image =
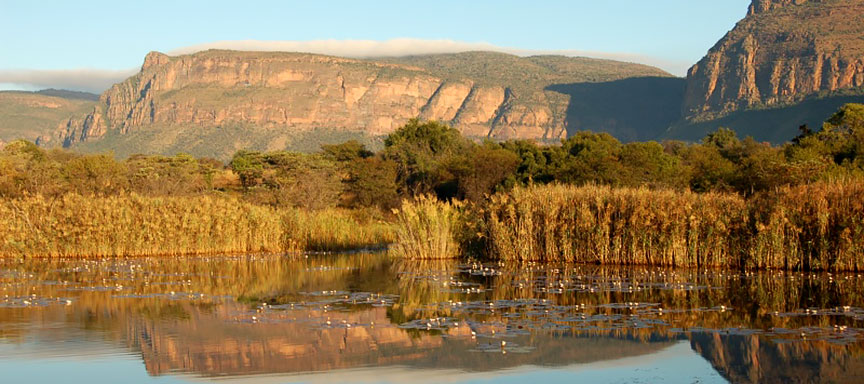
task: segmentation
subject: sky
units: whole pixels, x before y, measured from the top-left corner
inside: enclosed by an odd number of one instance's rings
[[[431,1],[383,0],[246,0],[242,1],[198,0],[103,1],[99,0],[0,0],[0,89],[38,89],[52,86],[98,92],[137,71],[149,50],[176,54],[214,47],[240,49],[293,50],[359,57],[446,52],[485,49],[524,55],[553,53],[617,59],[654,65],[680,76],[744,16],[751,0],[435,0]]]

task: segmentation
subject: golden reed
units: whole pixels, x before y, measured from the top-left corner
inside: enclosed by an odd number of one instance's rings
[[[40,196],[0,201],[0,257],[79,257],[183,255],[229,253],[287,253],[305,251],[327,251],[378,246],[392,241],[392,229],[384,224],[367,225],[343,211],[303,212],[291,209],[276,209],[244,202],[234,198],[211,196],[183,197],[146,197],[133,194],[108,197],[88,197],[71,194],[55,199],[48,199]]]
[[[461,214],[462,204],[458,202],[442,202],[431,196],[421,196],[414,200],[404,200],[400,210],[396,211],[397,219],[396,243],[390,248],[390,253],[395,256],[410,259],[428,260],[435,259],[452,259],[460,256],[460,245],[458,241],[461,222]]]
[[[687,267],[768,268],[798,270],[861,271],[864,254],[864,181],[852,180],[840,182],[824,182],[784,188],[746,200],[737,194],[717,193],[698,194],[690,192],[597,186],[582,187],[555,185],[517,188],[509,193],[493,196],[484,210],[488,255],[501,260],[556,261],[585,263]]]

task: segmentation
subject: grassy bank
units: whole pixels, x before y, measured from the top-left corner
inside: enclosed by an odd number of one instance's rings
[[[580,187],[557,185],[517,188],[509,193],[494,196],[484,209],[483,221],[487,231],[488,257],[504,260],[558,261],[588,263],[691,267],[772,268],[795,270],[861,270],[864,256],[864,181],[857,180],[787,187],[761,194],[746,200],[736,194],[678,192],[674,191],[590,186]]]
[[[232,198],[208,196],[184,197],[146,197],[133,194],[97,198],[69,194],[53,199],[38,197],[0,200],[0,257],[73,257],[183,255],[227,253],[282,253],[306,251],[325,251],[375,247],[392,241],[392,231],[389,225],[378,223],[371,224],[356,218],[349,212],[334,209],[315,212],[259,206]]]

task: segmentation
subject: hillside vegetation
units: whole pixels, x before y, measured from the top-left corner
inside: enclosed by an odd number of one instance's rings
[[[77,114],[87,113],[95,104],[95,95],[86,93],[52,90],[35,92],[11,91],[0,91],[0,141],[11,141],[17,139],[25,139],[34,141],[41,136],[53,133],[63,121]]]

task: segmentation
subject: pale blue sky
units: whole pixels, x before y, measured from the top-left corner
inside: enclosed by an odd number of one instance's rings
[[[386,40],[402,38],[426,39],[489,44],[493,46],[532,51],[568,51],[625,54],[624,58],[656,65],[680,75],[745,15],[750,0],[535,0],[531,1],[487,0],[370,1],[352,0],[313,1],[269,0],[224,1],[216,0],[89,1],[0,0],[0,71],[80,69],[125,70],[139,67],[145,54],[152,50],[171,52],[185,47],[226,40]],[[0,76],[0,83],[10,81]]]

